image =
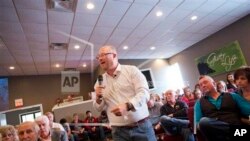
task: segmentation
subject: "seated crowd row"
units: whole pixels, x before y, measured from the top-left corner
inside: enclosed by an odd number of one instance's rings
[[[231,125],[250,125],[249,117],[250,113],[250,67],[239,68],[234,74],[227,75],[228,83],[227,85],[222,81],[215,82],[213,78],[205,75],[200,77],[198,83],[192,93],[190,87],[186,87],[183,89],[184,95],[179,95],[177,91],[170,89],[165,92],[162,99],[156,94],[151,94],[150,99],[147,104],[150,112],[150,120],[155,129],[155,132],[161,128],[163,129],[164,135],[172,136],[177,135],[181,135],[185,141],[193,141],[197,139],[194,134],[197,134],[191,129],[198,129],[197,133],[201,134],[203,140],[207,140],[211,141],[218,140],[229,140],[230,134],[229,130]],[[67,123],[66,119],[61,119],[59,124],[53,122],[53,115],[50,111],[44,115],[39,117],[33,122],[25,122],[20,124],[17,128],[17,135],[13,126],[0,127],[0,131],[3,140],[9,138],[13,135],[13,141],[19,140],[23,141],[29,138],[35,138],[32,141],[49,138],[54,138],[58,141],[60,140],[64,141],[69,140],[73,141],[84,140],[107,140],[107,136],[110,136],[111,129],[108,125],[108,118],[105,111],[102,112],[99,118],[95,118],[90,111],[87,111],[85,120],[80,120],[77,112],[73,116],[73,120],[71,123]],[[193,109],[194,115],[188,116],[189,109]],[[194,121],[195,125],[190,124]],[[158,138],[161,139],[166,140],[163,138]]]

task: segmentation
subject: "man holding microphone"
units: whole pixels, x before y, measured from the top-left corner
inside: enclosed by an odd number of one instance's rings
[[[119,64],[118,61],[117,53],[114,47],[110,46],[104,46],[100,48],[99,53],[96,58],[99,62],[102,69],[106,71],[99,80],[103,81],[95,84],[96,99],[94,103],[94,107],[99,111],[106,110],[108,115],[109,120],[112,128],[112,136],[115,141],[156,141],[156,140],[152,125],[149,119],[148,120],[149,113],[147,105],[147,101],[149,100],[149,91],[146,79],[139,69],[134,66],[124,65]]]

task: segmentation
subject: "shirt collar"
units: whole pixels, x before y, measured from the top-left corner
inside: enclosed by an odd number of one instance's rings
[[[113,77],[114,78],[118,76],[121,72],[121,65],[119,63],[116,69],[113,74],[114,75],[110,77]],[[110,75],[106,72],[106,75],[110,76]]]

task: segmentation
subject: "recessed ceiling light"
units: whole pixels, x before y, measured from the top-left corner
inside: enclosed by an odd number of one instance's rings
[[[128,46],[124,46],[123,49],[126,50],[128,49]]]
[[[87,5],[87,9],[91,9],[89,10],[94,9],[95,5],[92,3],[88,3]]]
[[[156,14],[157,17],[159,17],[163,15],[162,11],[157,11]]]
[[[16,68],[14,66],[10,66],[9,68],[10,70],[14,70]]]
[[[157,49],[153,46],[149,48],[152,50],[154,50]]]
[[[196,16],[193,16],[189,19],[194,20],[195,20],[199,17]]]
[[[58,68],[60,67],[60,64],[58,64],[54,65]]]
[[[85,64],[83,64],[84,69],[86,67],[88,66]]]
[[[81,47],[79,45],[75,45],[74,47],[75,49],[79,49]]]

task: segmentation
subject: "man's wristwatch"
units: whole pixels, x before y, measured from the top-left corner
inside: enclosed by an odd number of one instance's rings
[[[133,110],[134,108],[132,104],[133,103],[128,102],[126,103],[127,109],[127,111]]]

